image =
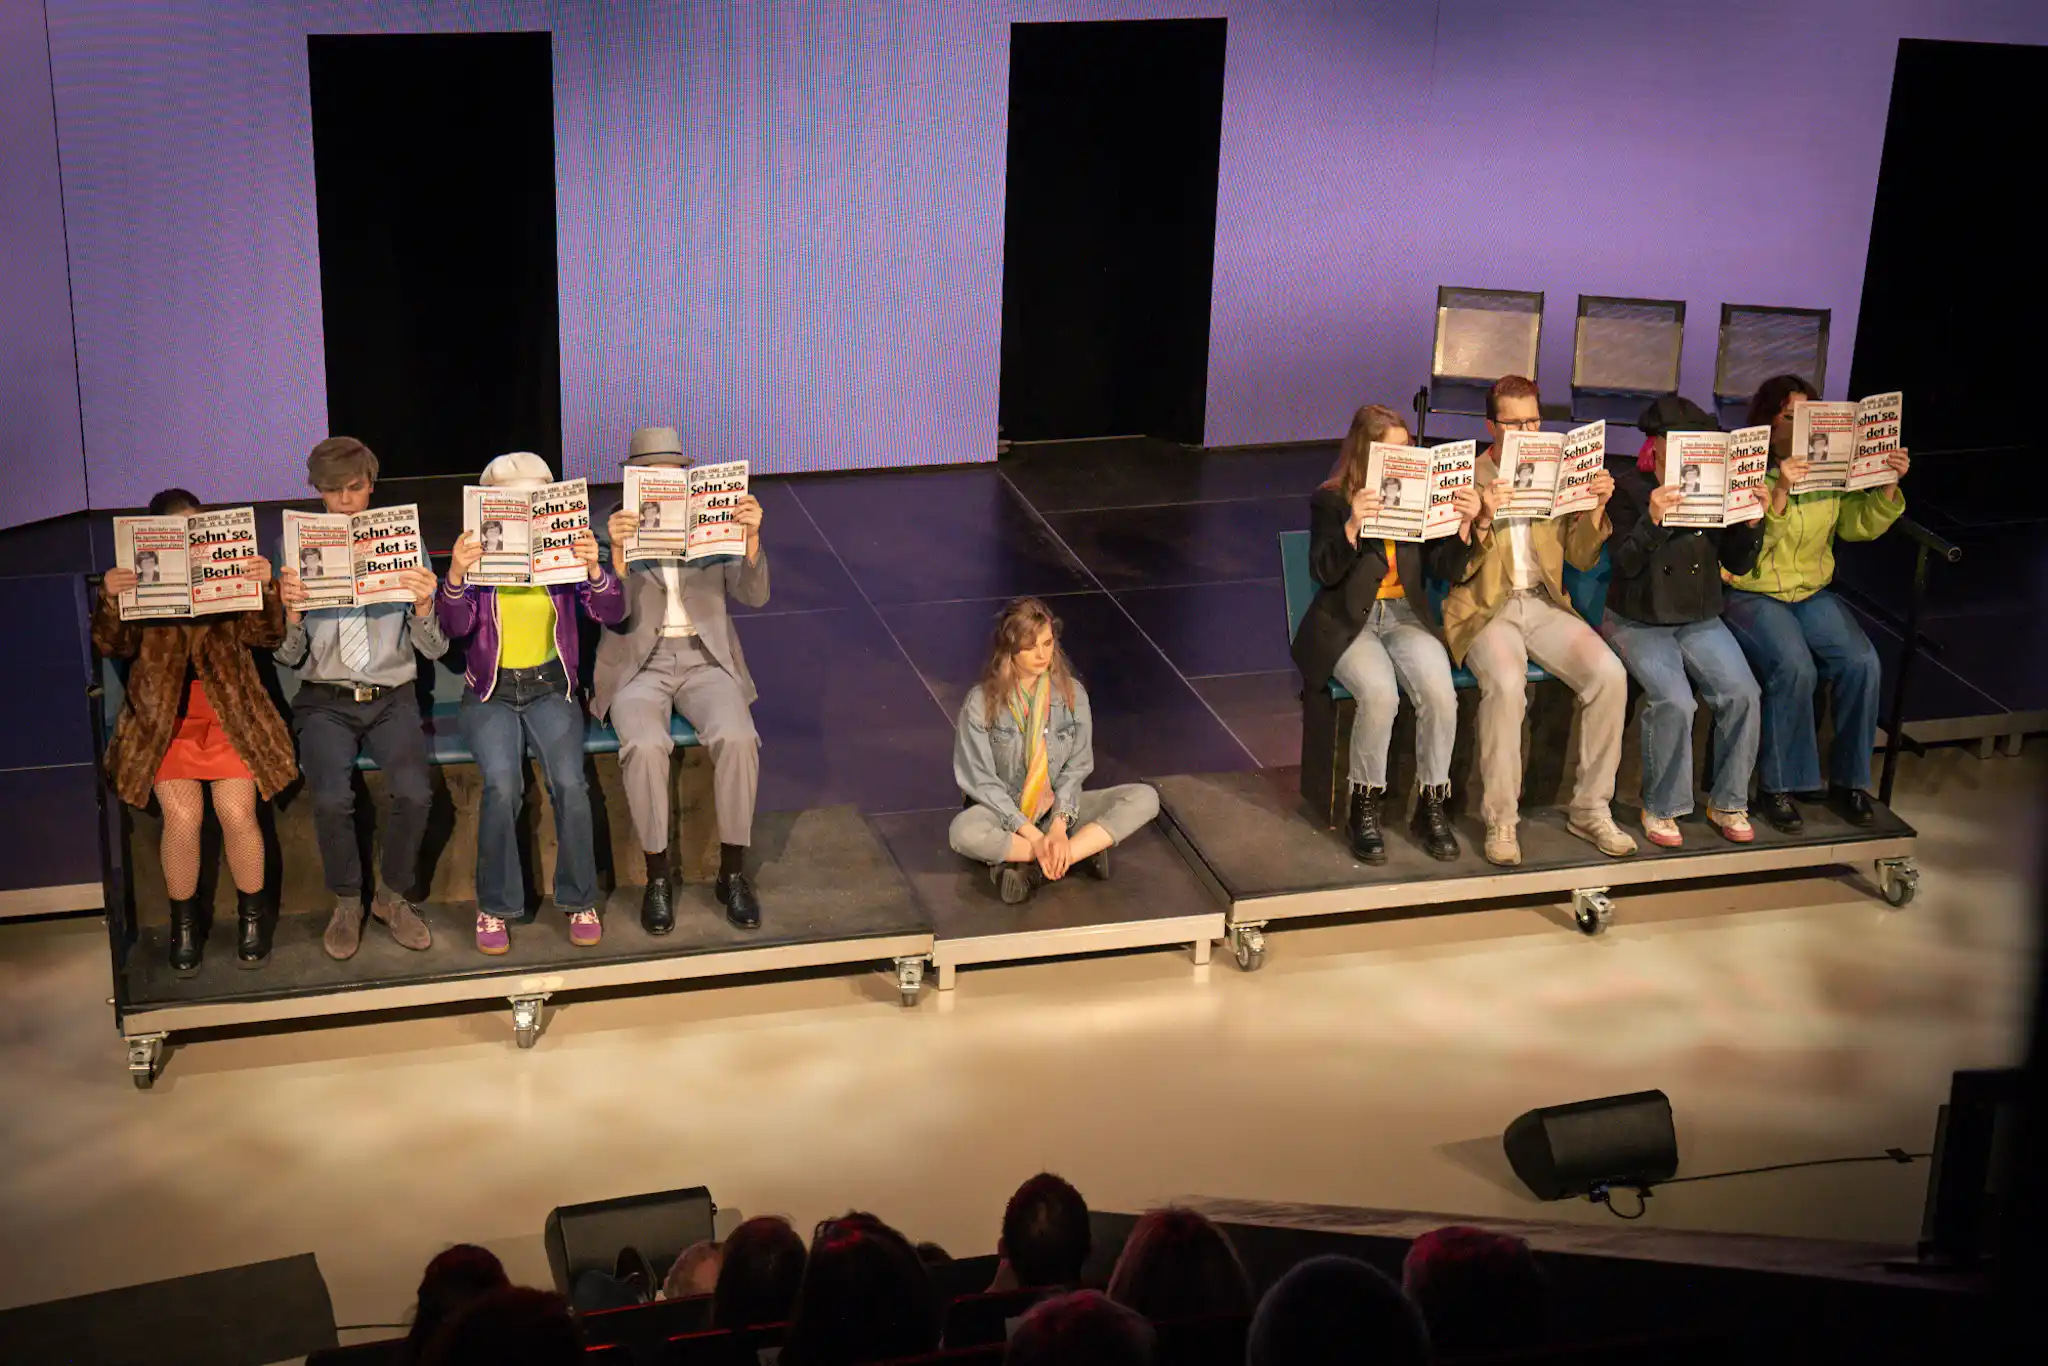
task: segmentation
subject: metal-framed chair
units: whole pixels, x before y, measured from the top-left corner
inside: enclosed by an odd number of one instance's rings
[[[1572,379],[1572,421],[1582,423],[1597,419],[1632,425],[1651,401],[1678,393],[1686,306],[1681,300],[1580,295],[1575,326]]]
[[[1722,304],[1714,385],[1717,410],[1725,429],[1742,426],[1750,400],[1763,381],[1779,374],[1799,374],[1824,394],[1831,318],[1830,309]]]
[[[1430,382],[1415,394],[1418,445],[1424,439],[1429,415],[1436,413],[1484,417],[1486,393],[1496,379],[1512,373],[1536,378],[1544,300],[1543,292],[1439,286]]]

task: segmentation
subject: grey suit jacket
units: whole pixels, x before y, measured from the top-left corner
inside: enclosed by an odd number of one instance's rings
[[[767,604],[770,590],[767,549],[764,543],[754,561],[678,568],[684,604],[701,643],[718,663],[738,681],[750,706],[758,696],[727,606],[728,595],[753,608]],[[620,688],[641,670],[659,642],[667,592],[658,565],[642,564],[624,575],[628,598],[628,613],[620,623],[605,628],[598,647],[593,683],[592,714],[605,720]]]

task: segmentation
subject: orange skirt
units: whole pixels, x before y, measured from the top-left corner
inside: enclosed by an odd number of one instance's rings
[[[253,779],[253,775],[231,742],[210,702],[203,684],[196,679],[189,684],[186,708],[157,772],[156,781],[191,780]]]

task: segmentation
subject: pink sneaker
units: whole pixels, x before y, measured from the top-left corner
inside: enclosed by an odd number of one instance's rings
[[[482,953],[495,956],[509,952],[509,934],[506,924],[502,919],[479,912],[476,918],[475,934],[477,947]]]
[[[602,928],[599,914],[594,908],[572,912],[569,917],[569,937],[572,945],[581,948],[595,947],[601,942]]]

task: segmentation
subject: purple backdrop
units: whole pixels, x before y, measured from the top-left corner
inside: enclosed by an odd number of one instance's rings
[[[1542,378],[1560,393],[1568,374],[1571,312],[1578,292],[1685,297],[1693,307],[1684,387],[1705,399],[1721,301],[1833,307],[1832,388],[1846,381],[1895,48],[1899,36],[2048,41],[2048,8],[2026,0],[1493,0],[1399,0],[1381,5],[1086,3],[549,4],[483,0],[461,6],[321,0],[48,0],[91,502],[130,506],[174,476],[219,499],[294,496],[299,455],[326,430],[305,34],[547,28],[554,36],[565,462],[571,475],[608,473],[631,426],[677,421],[717,457],[748,456],[766,472],[989,459],[996,428],[1008,22],[1225,15],[1230,21],[1208,405],[1208,441],[1225,444],[1335,435],[1360,400],[1403,401],[1426,372],[1436,284],[1544,288],[1551,297]],[[53,307],[49,178],[15,153],[48,146],[47,86],[8,42],[0,113],[9,239],[38,285],[0,307],[33,310],[5,359],[28,393],[5,416],[6,481],[76,463],[61,437],[71,370],[20,362],[69,352]],[[62,475],[0,504],[7,522],[82,501]],[[8,38],[33,7],[7,0]]]

